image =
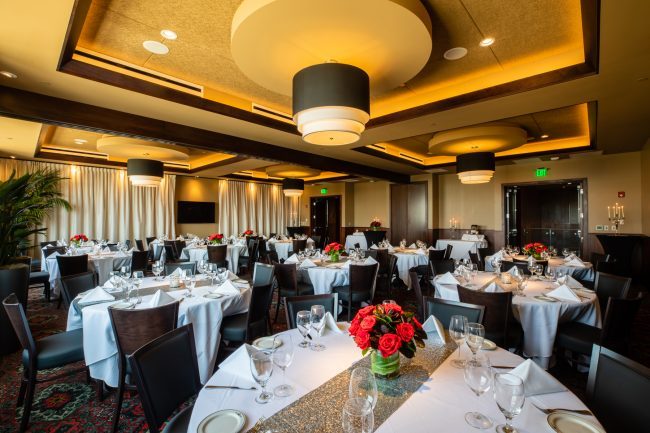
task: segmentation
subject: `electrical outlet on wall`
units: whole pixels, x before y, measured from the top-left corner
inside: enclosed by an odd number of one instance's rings
[[[596,225],[595,228],[596,231],[603,231],[603,226],[601,225]]]
[[[608,231],[609,230],[609,226],[608,225],[604,225],[603,227],[604,231]]]

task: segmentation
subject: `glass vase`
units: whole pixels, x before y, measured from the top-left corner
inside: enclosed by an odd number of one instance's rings
[[[390,379],[398,377],[400,373],[400,359],[399,352],[395,352],[394,354],[384,358],[379,351],[372,350],[371,355],[371,369],[376,377],[384,379]]]
[[[338,252],[336,253],[331,253],[330,256],[330,261],[333,262],[339,262],[340,258],[340,254]]]

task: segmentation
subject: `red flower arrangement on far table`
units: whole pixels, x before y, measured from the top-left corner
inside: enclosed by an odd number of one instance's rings
[[[79,234],[72,236],[70,239],[70,243],[76,245],[76,246],[80,246],[82,242],[87,242],[88,240],[87,236],[83,234]]]
[[[371,230],[375,230],[373,231],[379,230],[382,224],[380,220],[378,218],[374,218],[372,222],[371,220],[370,226]]]
[[[548,251],[548,247],[541,243],[534,242],[536,243],[530,243],[524,246],[522,250],[524,254],[533,256],[536,259],[540,259],[542,253]]]
[[[245,230],[242,234],[242,236],[249,236],[254,235],[254,231],[250,229]]]
[[[329,244],[325,247],[323,251],[324,253],[329,255],[332,262],[336,262],[339,261],[340,255],[344,250],[344,246],[336,242],[334,242]]]
[[[224,235],[220,233],[215,233],[208,236],[208,242],[213,245],[217,245],[222,244],[224,236]]]

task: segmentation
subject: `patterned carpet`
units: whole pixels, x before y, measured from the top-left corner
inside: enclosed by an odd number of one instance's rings
[[[94,384],[87,384],[84,372],[55,381],[38,385],[31,417],[30,432],[110,432],[114,401],[114,393],[108,394],[102,402],[97,401]],[[22,370],[20,359],[20,352],[0,358],[0,433],[16,432],[23,409],[15,408]],[[65,330],[67,313],[64,309],[57,310],[55,302],[49,304],[44,301],[39,289],[31,289],[30,294],[28,315],[32,331],[36,339],[49,334]],[[646,297],[644,304],[638,316],[633,334],[633,346],[631,352],[633,358],[645,365],[650,365],[650,297]],[[148,431],[142,408],[137,394],[131,395],[127,393],[124,400],[120,425],[120,432],[136,433]],[[560,365],[551,370],[552,374],[583,399],[587,375],[577,373],[567,366]],[[278,324],[273,327],[276,332],[285,328],[283,314],[281,310]],[[415,304],[409,295],[407,299],[398,299],[406,307]],[[54,374],[54,369],[48,374]]]

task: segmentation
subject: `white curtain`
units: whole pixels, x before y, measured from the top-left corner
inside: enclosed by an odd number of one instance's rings
[[[134,240],[164,234],[175,238],[175,175],[165,175],[160,187],[156,188],[133,187],[128,180],[126,170],[28,161],[0,159],[0,180],[5,181],[14,170],[20,175],[40,169],[58,170],[61,176],[68,179],[61,182],[61,191],[65,199],[69,201],[72,207],[71,212],[61,209],[55,210],[43,224],[47,228],[46,237],[37,241],[47,240],[68,239],[73,235],[82,233],[93,239],[108,239],[114,241]]]
[[[259,234],[269,235],[271,233],[285,233],[287,225],[298,219],[299,198],[288,198],[284,196],[281,186],[248,182],[221,180],[219,184],[219,230],[227,236],[237,234],[249,229]]]

